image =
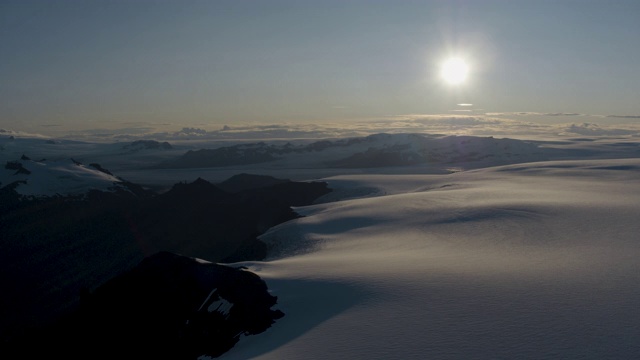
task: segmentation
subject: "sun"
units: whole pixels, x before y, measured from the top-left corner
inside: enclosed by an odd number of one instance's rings
[[[442,63],[441,71],[441,75],[445,82],[452,85],[458,85],[464,83],[467,77],[469,70],[469,66],[464,60],[460,58],[455,57],[448,59]]]

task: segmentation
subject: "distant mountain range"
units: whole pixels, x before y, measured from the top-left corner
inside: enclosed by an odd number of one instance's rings
[[[122,147],[123,149],[128,150],[132,152],[144,150],[169,150],[174,148],[169,142],[160,142],[153,140],[138,140]]]
[[[535,142],[512,139],[499,139],[491,137],[459,136],[445,136],[421,134],[390,134],[382,133],[364,137],[317,141],[309,144],[295,145],[288,143],[282,145],[262,142],[227,146],[214,149],[191,150],[176,159],[167,160],[158,164],[153,168],[198,168],[232,166],[265,163],[276,163],[292,167],[296,166],[338,168],[368,168],[417,165],[422,164],[452,164],[482,162],[494,165],[518,162],[545,160],[552,150],[539,147]]]

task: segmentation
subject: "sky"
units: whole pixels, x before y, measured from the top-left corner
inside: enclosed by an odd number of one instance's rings
[[[640,1],[520,1],[372,1],[301,0],[295,1],[204,1],[96,0],[88,1],[0,0],[0,128],[40,133],[95,129],[137,128],[172,129],[194,126],[206,129],[248,123],[258,124],[344,122],[366,119],[383,119],[412,114],[503,114],[508,113],[614,115],[631,122],[640,121],[640,71],[637,64],[640,58]],[[470,68],[467,80],[453,86],[442,80],[439,70],[443,60],[455,56],[464,59]]]

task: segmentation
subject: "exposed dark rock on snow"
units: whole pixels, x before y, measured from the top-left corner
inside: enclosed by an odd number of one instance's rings
[[[15,161],[10,161],[5,164],[5,169],[10,170],[15,170],[17,171],[13,174],[15,175],[22,174],[26,175],[30,175],[32,171],[30,171],[23,166],[21,162]]]
[[[23,345],[29,349],[29,356],[56,357],[67,359],[85,359],[90,353],[97,353],[99,358],[192,359],[202,355],[218,357],[234,346],[242,335],[251,335],[263,332],[284,315],[281,311],[271,309],[277,302],[277,297],[270,295],[264,281],[249,271],[212,263],[206,263],[190,258],[166,252],[160,252],[144,259],[139,265],[123,274],[114,278],[90,293],[85,291],[81,300],[81,306],[71,314],[51,326],[23,337],[13,345]]]
[[[88,165],[94,168],[99,171],[100,171],[109,175],[114,175],[111,172],[105,169],[99,164],[95,163],[92,163]]]

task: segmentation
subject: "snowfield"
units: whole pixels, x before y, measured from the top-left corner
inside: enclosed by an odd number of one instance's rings
[[[264,262],[242,263],[266,280],[285,316],[265,333],[244,338],[221,359],[631,359],[640,357],[640,221],[640,159],[553,161],[509,165],[442,175],[351,175],[324,178],[345,200],[295,208],[304,217],[272,228],[260,238],[269,244],[272,256]],[[361,188],[371,189],[363,196]]]
[[[447,161],[408,166],[336,168],[323,166],[332,155],[353,159],[368,153],[374,161],[379,152],[357,148],[314,152],[308,167],[300,154],[271,163],[188,169],[154,169],[146,167],[163,159],[175,158],[189,147],[184,144],[174,150],[151,149],[122,155],[122,144],[68,146],[63,143],[44,143],[42,139],[3,139],[0,155],[7,163],[2,173],[2,187],[16,180],[27,181],[16,187],[24,194],[51,194],[114,186],[121,180],[161,187],[181,179],[191,181],[199,177],[215,182],[243,172],[297,180],[326,181],[333,191],[318,199],[313,205],[293,208],[303,217],[277,225],[259,236],[268,246],[268,257],[262,261],[239,262],[229,265],[246,267],[265,280],[271,293],[279,298],[275,307],[286,315],[261,334],[241,337],[240,342],[218,359],[427,359],[432,360],[555,359],[640,359],[640,149],[636,136],[592,137],[561,137],[538,142],[540,148],[517,147],[518,157],[509,157],[489,139],[458,138]],[[394,146],[417,137],[373,136],[379,149],[399,149],[399,154],[414,146]],[[30,156],[57,155],[49,162],[18,161],[28,171],[19,171],[16,159],[24,152]],[[67,160],[72,156],[87,164],[98,161],[118,177]],[[475,159],[458,151],[471,143],[470,154],[483,154]],[[223,300],[211,304],[220,309],[230,308]]]

